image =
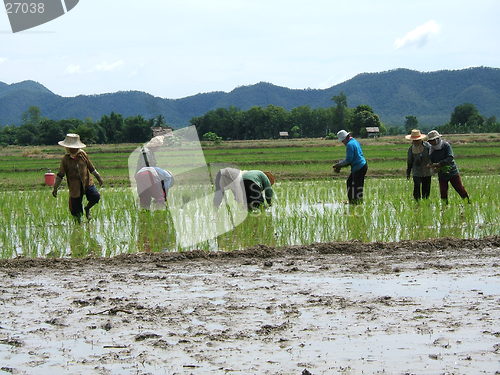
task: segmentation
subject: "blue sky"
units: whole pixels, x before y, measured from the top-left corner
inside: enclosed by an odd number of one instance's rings
[[[423,71],[466,68],[476,66],[500,67],[500,52],[498,46],[500,2],[496,0],[463,1],[353,0],[344,2],[320,0],[299,1],[293,0],[81,0],[75,8],[60,18],[27,31],[12,34],[6,11],[0,8],[0,81],[10,83],[31,79],[41,83],[57,94],[67,96],[113,92],[121,90],[141,90],[163,98],[177,98],[213,91],[230,91],[236,87],[264,81],[292,88],[325,88],[344,81],[360,73],[384,71],[401,67]]]

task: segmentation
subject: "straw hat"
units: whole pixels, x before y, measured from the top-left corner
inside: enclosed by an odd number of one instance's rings
[[[146,147],[151,148],[163,146],[164,142],[164,137],[166,136],[161,135],[153,137],[149,142],[146,143]]]
[[[263,172],[269,179],[272,186],[274,184],[276,179],[275,180],[275,176],[272,173],[268,171],[265,171]]]
[[[340,141],[346,140],[344,139],[351,133],[344,130],[340,130],[337,134],[337,136],[339,140]]]
[[[422,140],[426,138],[427,137],[426,135],[421,133],[420,130],[414,129],[413,128],[410,135],[406,135],[405,137],[407,140],[411,140],[413,141],[418,140]]]
[[[434,139],[442,137],[437,130],[433,130],[429,132],[427,136],[428,138],[428,140],[434,140]]]
[[[58,144],[64,147],[71,148],[85,148],[86,146],[85,144],[80,141],[80,136],[77,134],[67,134],[64,140],[63,141],[59,141]]]

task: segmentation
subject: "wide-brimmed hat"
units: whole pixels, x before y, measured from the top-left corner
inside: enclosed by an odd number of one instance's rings
[[[85,148],[86,146],[85,144],[80,141],[80,136],[77,134],[67,134],[64,140],[63,141],[59,141],[58,144],[64,147],[71,148]]]
[[[339,140],[339,141],[343,141],[350,133],[345,130],[340,130],[337,134],[337,136]]]
[[[274,175],[271,172],[267,171],[262,172],[269,178],[269,179],[272,186],[274,184],[276,180]]]
[[[153,137],[149,142],[146,143],[146,147],[151,148],[163,146],[165,136],[163,135]]]
[[[416,129],[411,130],[411,134],[405,136],[406,139],[409,140],[415,141],[416,140],[422,140],[426,138],[427,137],[426,135],[421,133],[420,130]]]
[[[427,136],[429,141],[438,138],[442,137],[437,130],[433,130],[429,132]]]

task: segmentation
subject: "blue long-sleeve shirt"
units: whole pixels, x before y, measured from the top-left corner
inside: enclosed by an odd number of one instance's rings
[[[356,139],[352,138],[346,143],[346,158],[337,165],[344,166],[351,165],[351,172],[355,172],[359,170],[366,164],[366,160],[364,157],[360,143]]]

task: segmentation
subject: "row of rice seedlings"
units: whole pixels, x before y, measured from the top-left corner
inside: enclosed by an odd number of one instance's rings
[[[385,180],[367,180],[365,188],[365,203],[354,207],[345,204],[345,180],[280,183],[275,186],[276,196],[272,209],[251,214],[241,223],[230,220],[222,210],[214,213],[207,187],[196,187],[190,190],[173,191],[169,198],[170,210],[148,211],[138,210],[131,189],[101,189],[102,200],[92,211],[95,219],[91,223],[76,224],[71,220],[67,206],[67,192],[62,192],[56,200],[46,191],[10,193],[1,193],[0,224],[4,229],[0,235],[0,254],[4,259],[19,256],[55,256],[109,256],[140,251],[181,251],[195,248],[204,250],[235,249],[261,244],[279,246],[320,242],[353,240],[368,241],[385,241],[410,240],[440,237],[474,238],[498,234],[499,190],[500,179],[497,175],[464,179],[464,183],[472,198],[472,204],[465,203],[450,188],[450,205],[443,204],[437,196],[437,183],[434,181],[432,198],[416,203],[411,196],[412,184],[403,179]],[[215,221],[222,218],[225,228]],[[191,235],[191,243],[184,240]],[[218,218],[212,215],[223,215]]]

